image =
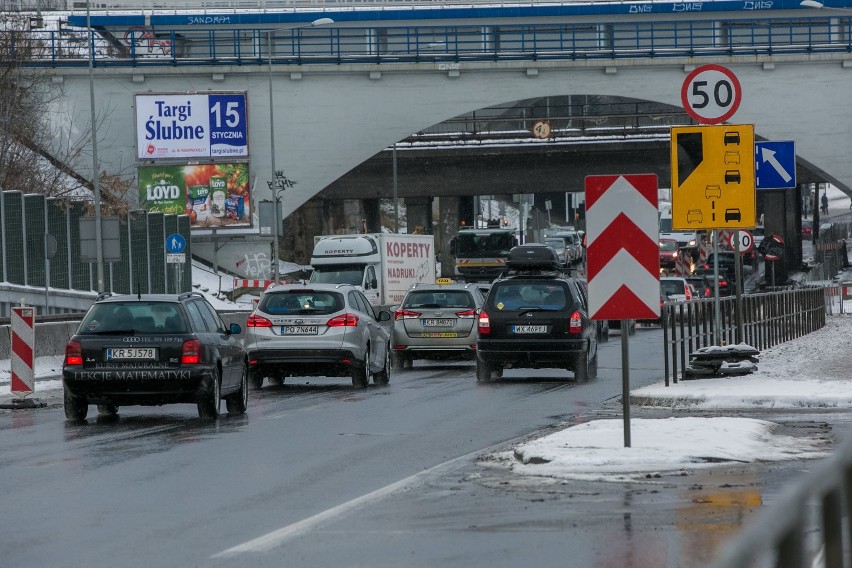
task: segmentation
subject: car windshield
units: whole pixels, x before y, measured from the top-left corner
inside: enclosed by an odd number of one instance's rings
[[[413,291],[407,296],[403,304],[404,308],[473,308],[475,305],[471,294],[465,291],[424,290],[422,291]]]
[[[258,306],[258,310],[274,315],[299,314],[315,314],[320,315],[334,313],[340,311],[344,308],[343,294],[337,292],[302,290],[294,290],[286,292],[277,292],[266,294],[261,300]]]
[[[510,232],[504,231],[493,233],[459,233],[455,239],[455,248],[457,256],[468,256],[472,257],[481,256],[503,256],[508,255],[509,250],[515,245],[515,238]]]
[[[77,333],[85,335],[109,334],[128,335],[170,333],[180,334],[188,331],[186,323],[182,315],[180,304],[172,302],[127,301],[129,302],[107,302],[94,304],[84,318]]]
[[[561,310],[566,308],[568,297],[568,291],[561,282],[506,282],[493,289],[489,297],[490,303],[499,310],[515,310],[525,308],[537,308],[549,310]]]
[[[661,233],[667,233],[672,232],[672,218],[660,218],[659,228]]]
[[[677,250],[677,243],[675,240],[671,240],[665,239],[667,240],[661,240],[659,246],[661,251],[665,251],[668,252]]]
[[[325,267],[321,266],[315,267],[310,279],[311,283],[349,284],[355,286],[361,286],[363,282],[364,267],[361,265],[344,266],[337,265]]]

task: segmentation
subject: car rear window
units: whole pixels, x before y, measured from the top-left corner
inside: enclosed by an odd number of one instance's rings
[[[685,295],[685,286],[684,282],[677,280],[661,280],[661,292],[664,296],[681,295]]]
[[[187,326],[179,303],[173,302],[155,302],[133,301],[131,302],[107,302],[99,304],[94,304],[82,321],[78,334],[132,334],[187,333]]]
[[[489,296],[490,304],[502,310],[514,310],[527,307],[538,307],[546,309],[557,310],[565,309],[572,300],[566,286],[560,282],[548,281],[546,282],[505,282],[494,288]]]
[[[413,291],[407,296],[402,307],[409,308],[471,308],[475,307],[474,301],[472,295],[466,291]]]
[[[324,291],[298,290],[286,292],[267,294],[260,300],[258,309],[266,313],[275,315],[294,314],[315,314],[319,315],[335,313],[344,309],[344,300],[342,294],[336,292]]]

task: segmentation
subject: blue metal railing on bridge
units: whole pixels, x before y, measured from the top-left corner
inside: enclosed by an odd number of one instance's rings
[[[94,66],[241,65],[273,63],[280,64],[408,63],[427,62],[452,64],[462,62],[526,60],[584,60],[630,58],[747,56],[852,52],[852,17],[732,20],[689,20],[593,23],[529,24],[482,26],[356,27],[297,28],[288,30],[212,28],[168,31],[139,28],[91,32],[78,28],[49,31],[8,31],[6,47],[0,51],[0,58],[23,65],[59,67],[87,65],[91,46]]]

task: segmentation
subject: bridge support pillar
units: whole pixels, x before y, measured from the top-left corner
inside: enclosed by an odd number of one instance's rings
[[[285,219],[280,254],[283,260],[308,265],[313,248],[313,239],[315,235],[327,234],[325,223],[327,216],[326,206],[328,201],[320,198],[316,198],[308,201]]]
[[[444,277],[454,277],[454,257],[451,252],[450,247],[451,240],[458,233],[458,229],[461,211],[461,203],[462,199],[458,196],[440,196],[439,201],[439,219],[434,231],[436,251],[441,260],[439,276]]]
[[[407,233],[412,234],[418,231],[428,234],[432,232],[432,197],[406,197],[405,200],[407,224]]]
[[[764,225],[766,234],[775,234],[781,236],[785,243],[785,254],[783,259],[774,263],[774,275],[775,285],[782,285],[787,282],[789,268],[795,261],[794,255],[790,254],[790,243],[795,240],[796,235],[795,231],[790,231],[788,225],[792,222],[798,222],[799,216],[794,216],[794,210],[788,210],[787,190],[769,190],[764,193]],[[765,266],[764,280],[767,286],[772,286],[772,265],[768,262]]]
[[[376,198],[370,199],[362,199],[362,206],[364,214],[364,226],[367,233],[377,233],[382,232],[382,221],[380,211],[380,200]]]

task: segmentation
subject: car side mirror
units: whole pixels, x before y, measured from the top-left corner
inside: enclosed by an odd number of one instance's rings
[[[389,321],[393,318],[391,318],[391,314],[389,311],[385,310],[380,310],[378,320],[381,321]]]
[[[372,279],[369,283],[371,289],[375,289],[378,287],[377,280],[378,279]]]
[[[242,329],[240,325],[236,323],[231,323],[229,327],[228,333],[231,335],[237,335],[241,333]]]

